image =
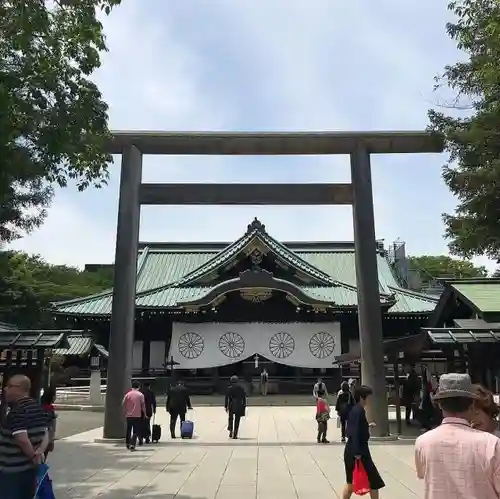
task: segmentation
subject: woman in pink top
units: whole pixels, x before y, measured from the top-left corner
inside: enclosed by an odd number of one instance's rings
[[[146,413],[144,395],[139,390],[140,386],[138,382],[133,382],[132,389],[125,395],[122,404],[126,421],[126,447],[132,451],[135,451],[137,440],[140,446],[143,444],[143,438],[144,434],[143,430],[144,424],[144,420]]]

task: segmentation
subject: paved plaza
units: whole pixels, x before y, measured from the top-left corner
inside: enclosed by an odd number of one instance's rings
[[[329,432],[330,445],[316,444],[314,407],[249,407],[247,417],[243,420],[239,441],[229,440],[226,429],[226,416],[223,409],[214,407],[201,407],[189,413],[195,422],[196,437],[189,441],[168,438],[168,418],[164,410],[160,409],[156,420],[163,425],[163,438],[159,444],[141,447],[134,453],[125,450],[123,445],[94,443],[94,439],[103,437],[101,428],[64,438],[58,441],[50,462],[57,497],[67,499],[171,499],[231,499],[274,499],[289,498],[316,499],[326,497],[339,497],[344,483],[343,450],[335,420],[331,421]],[[373,443],[372,454],[387,485],[381,493],[381,498],[394,499],[415,499],[423,496],[423,489],[415,475],[413,459],[413,444],[409,442]]]

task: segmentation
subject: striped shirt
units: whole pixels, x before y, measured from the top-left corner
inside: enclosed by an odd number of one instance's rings
[[[500,439],[489,433],[473,429],[467,421],[455,418],[445,418],[440,426],[418,437],[415,444],[415,460],[417,476],[425,481],[425,499],[500,499]]]
[[[0,429],[0,473],[16,473],[28,470],[33,466],[31,456],[27,456],[20,448],[15,439],[15,435],[26,431],[34,449],[40,446],[42,442],[49,423],[47,414],[39,404],[30,398],[23,398],[16,403],[10,410],[6,416],[3,424]]]

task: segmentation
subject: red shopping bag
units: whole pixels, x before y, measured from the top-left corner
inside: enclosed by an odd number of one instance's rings
[[[369,481],[368,476],[364,467],[360,459],[357,459],[355,465],[353,473],[353,493],[360,496],[368,494],[371,490]]]

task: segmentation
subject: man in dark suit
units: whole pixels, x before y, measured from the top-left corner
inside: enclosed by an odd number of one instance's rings
[[[402,403],[405,407],[405,418],[406,424],[410,424],[412,415],[415,419],[415,410],[418,405],[417,401],[420,393],[421,388],[421,384],[420,379],[417,373],[416,374],[415,366],[411,364],[407,379],[403,383],[403,392]]]
[[[230,379],[231,384],[228,388],[225,399],[225,409],[228,414],[228,425],[229,437],[237,440],[241,417],[245,417],[246,405],[246,395],[244,387],[240,384],[237,376],[232,376]]]
[[[146,411],[145,418],[145,432],[144,437],[146,443],[149,443],[151,438],[151,419],[156,412],[157,405],[155,393],[151,388],[149,382],[144,382],[142,386],[141,392],[143,393],[145,401],[145,407]]]
[[[183,383],[179,381],[176,385],[171,388],[167,396],[166,407],[167,412],[170,414],[170,429],[171,437],[175,439],[175,427],[179,417],[181,424],[187,418],[185,418],[187,410],[192,408],[188,390]]]

